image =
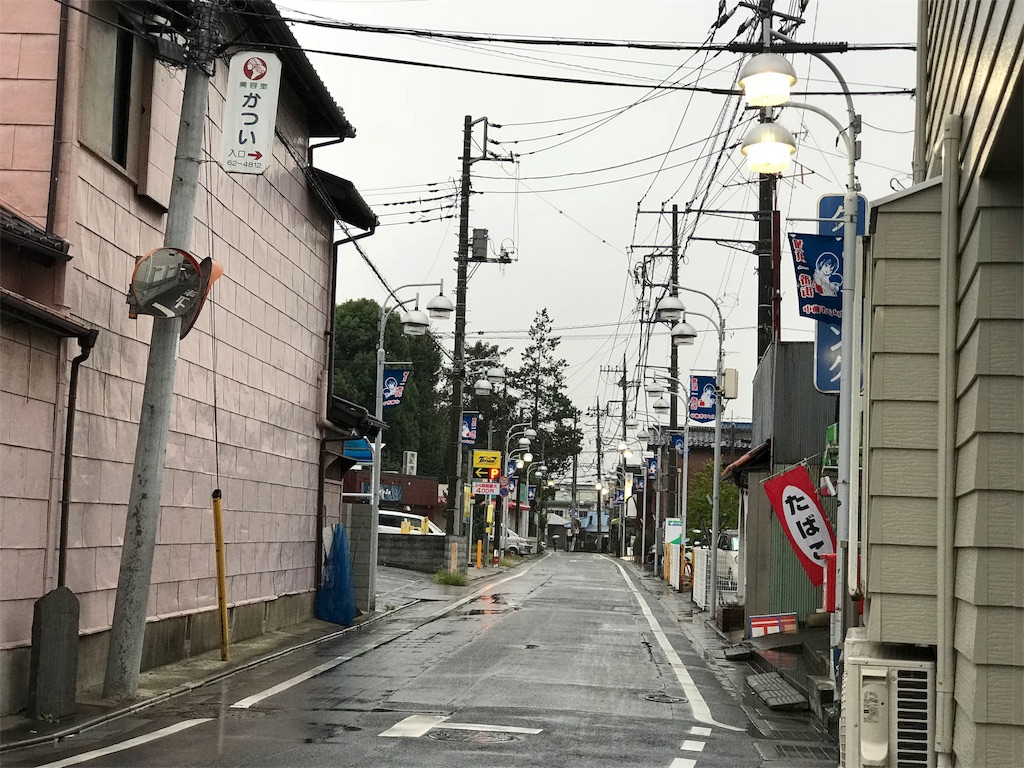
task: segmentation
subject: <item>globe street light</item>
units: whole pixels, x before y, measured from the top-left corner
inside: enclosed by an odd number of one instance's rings
[[[717,583],[718,538],[720,518],[721,450],[722,407],[724,368],[724,346],[725,324],[719,303],[710,295],[702,291],[678,285],[679,290],[700,295],[709,300],[715,308],[718,320],[716,325],[714,318],[692,311],[692,315],[703,318],[715,325],[718,332],[718,350],[715,387],[715,421],[712,510],[712,538],[710,556],[711,575],[709,601],[712,617],[716,615],[718,594]],[[696,336],[696,330],[683,320],[673,327],[672,338],[674,344],[692,344]]]
[[[858,277],[856,258],[857,197],[856,164],[860,151],[858,137],[862,120],[856,113],[849,87],[838,69],[828,57],[813,51],[807,51],[831,69],[844,94],[847,108],[847,125],[843,124],[827,112],[814,105],[791,101],[789,89],[796,81],[795,72],[784,58],[773,54],[762,54],[748,61],[741,72],[740,84],[749,100],[751,93],[759,102],[757,106],[785,106],[815,112],[830,121],[842,138],[847,152],[848,175],[843,204],[843,275],[841,291],[840,391],[838,483],[837,494],[840,513],[837,518],[837,538],[840,547],[845,546],[850,536],[857,534],[859,468],[855,471],[853,457],[859,455],[859,417],[854,414],[854,398],[858,388],[859,367],[855,350],[862,332],[854,317],[856,303],[854,292]],[[858,547],[847,546],[847,563],[837,558],[836,583],[843,584],[846,580],[849,593],[854,596],[859,590],[857,571]],[[832,616],[830,638],[833,649],[841,645],[845,631],[842,604]],[[774,30],[769,30],[771,37],[792,44],[792,39]],[[750,148],[758,142],[752,137]]]
[[[445,296],[442,282],[435,283],[406,284],[390,291],[387,298],[380,308],[378,326],[378,343],[376,353],[376,370],[374,400],[374,415],[378,422],[383,421],[385,352],[384,341],[387,318],[413,300],[399,301],[396,295],[398,291],[409,288],[439,286],[439,294],[428,302],[427,307],[432,317],[440,319],[448,317],[454,310],[452,302]],[[371,466],[370,502],[371,506],[371,563],[375,565],[377,558],[377,531],[380,507],[380,497],[382,438],[382,430],[378,430],[375,436]],[[423,336],[430,325],[430,319],[418,309],[418,294],[415,308],[403,313],[401,320],[404,334],[412,336]],[[396,303],[389,307],[387,303],[389,298]],[[373,582],[369,593],[373,597]],[[371,579],[375,578],[373,569],[371,569]]]

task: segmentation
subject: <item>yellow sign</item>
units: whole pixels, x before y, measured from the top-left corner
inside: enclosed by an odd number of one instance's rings
[[[494,506],[493,502],[487,504],[486,511],[486,522],[489,524],[493,522],[494,518]]]
[[[412,529],[411,522],[407,519],[403,519],[401,522],[401,533],[406,534],[411,533]]]
[[[474,450],[473,455],[473,467],[494,468],[500,468],[501,462],[501,451]]]

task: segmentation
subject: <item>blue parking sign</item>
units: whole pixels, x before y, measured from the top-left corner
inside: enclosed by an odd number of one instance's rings
[[[818,234],[839,236],[843,235],[844,195],[840,194],[823,195],[818,202]],[[866,233],[867,201],[866,196],[858,195],[856,230],[857,236],[862,236]]]

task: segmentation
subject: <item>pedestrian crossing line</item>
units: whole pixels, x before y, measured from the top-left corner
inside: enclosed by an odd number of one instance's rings
[[[682,751],[703,752],[706,742],[693,740],[685,740],[680,748]]]
[[[745,729],[716,721],[711,714],[710,709],[682,661],[671,645],[646,602],[627,574],[625,569],[619,563],[615,563],[630,590],[637,601],[650,627],[676,676],[678,681],[689,701],[695,719],[701,722],[728,730],[740,732]]]
[[[703,726],[692,726],[690,730],[691,735],[700,736],[710,736],[713,730],[709,727]]]
[[[185,730],[200,724],[210,721],[214,718],[201,718],[187,720],[159,730],[102,748],[83,753],[39,766],[39,768],[65,768],[136,747]]]
[[[670,765],[670,768],[696,768],[696,760],[688,758],[675,758]]]

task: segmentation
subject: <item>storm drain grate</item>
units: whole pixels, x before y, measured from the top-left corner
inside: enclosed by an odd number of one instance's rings
[[[435,740],[448,742],[483,743],[489,744],[496,743],[503,743],[520,740],[522,738],[519,734],[500,732],[441,729],[436,728],[427,733],[428,738]]]
[[[806,743],[788,743],[756,741],[754,746],[763,759],[767,761],[778,760],[806,760],[839,762],[839,748],[822,744]]]
[[[685,702],[688,700],[683,697],[669,695],[663,692],[658,692],[645,695],[644,698],[649,701],[657,703],[676,703]]]

